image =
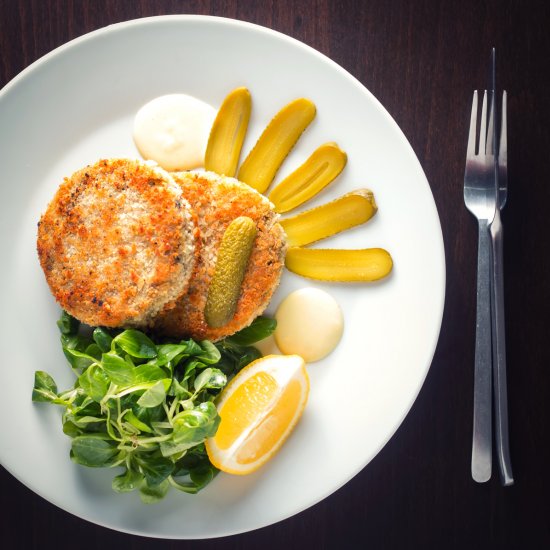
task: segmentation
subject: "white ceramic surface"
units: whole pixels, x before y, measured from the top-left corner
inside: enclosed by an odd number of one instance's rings
[[[0,242],[2,262],[0,273],[0,320],[2,388],[0,403],[0,458],[2,465],[28,487],[54,504],[82,518],[121,531],[163,538],[207,538],[239,533],[277,522],[309,507],[334,492],[368,464],[397,429],[413,403],[427,374],[438,338],[444,302],[445,276],[444,254],[440,224],[430,189],[419,163],[402,132],[381,105],[357,80],[323,55],[284,35],[257,26],[226,19],[195,16],[175,16],[138,20],[108,27],[68,43],[31,65],[0,92],[0,162],[3,168],[0,184]],[[345,330],[340,346],[326,359],[310,365],[311,395],[302,420],[279,454],[261,470],[245,478],[221,474],[196,497],[174,491],[158,505],[143,506],[137,494],[117,495],[110,490],[114,470],[83,469],[69,460],[69,439],[61,433],[60,409],[30,402],[35,369],[50,371],[63,390],[74,383],[59,347],[56,321],[59,311],[44,281],[35,250],[36,222],[64,176],[101,157],[138,156],[131,137],[134,113],[148,100],[166,93],[189,93],[217,107],[230,90],[245,85],[253,96],[253,112],[244,151],[248,152],[264,127],[280,107],[298,96],[307,96],[316,103],[318,115],[276,177],[279,181],[323,142],[335,141],[348,153],[349,163],[340,178],[310,204],[319,204],[357,187],[373,189],[380,211],[368,224],[327,241],[324,246],[353,248],[379,246],[388,249],[394,258],[394,273],[379,284],[318,284],[335,297],[344,310]],[[269,311],[291,290],[314,284],[286,272]]]

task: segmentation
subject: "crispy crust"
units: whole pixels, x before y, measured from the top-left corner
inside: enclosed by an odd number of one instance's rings
[[[183,172],[172,175],[181,187],[184,195],[197,215],[201,239],[201,251],[187,290],[177,301],[175,307],[160,314],[154,324],[154,330],[172,337],[192,337],[196,339],[207,339],[215,341],[232,334],[248,325],[265,310],[279,282],[283,267],[286,248],[284,232],[278,222],[278,217],[269,201],[257,191],[233,178],[224,177],[210,172],[201,173]],[[225,327],[213,328],[208,326],[204,317],[204,312],[209,286],[215,267],[218,249],[224,233],[229,223],[239,216],[247,216],[253,219],[257,225],[257,235],[242,286],[242,290],[233,319]]]
[[[39,223],[37,245],[40,262],[51,290],[61,307],[86,324],[108,326],[144,326],[168,303],[184,292],[195,264],[195,244],[198,234],[189,205],[169,174],[147,163],[124,159],[113,159],[100,161],[79,171],[64,180]]]

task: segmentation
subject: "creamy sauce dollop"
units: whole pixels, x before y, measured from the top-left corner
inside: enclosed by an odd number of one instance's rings
[[[335,299],[328,293],[320,289],[312,287],[307,287],[292,292],[282,301],[276,312],[277,327],[274,334],[275,341],[280,350],[286,354],[298,354],[307,362],[312,362],[320,360],[332,352],[339,342],[343,333],[344,323],[342,311]]]
[[[204,166],[204,157],[210,131],[217,112],[212,106],[194,97],[183,94],[170,94],[155,98],[143,106],[135,116],[133,134],[134,141],[141,155],[147,160],[152,160],[156,162],[163,168],[170,171],[195,169]]]

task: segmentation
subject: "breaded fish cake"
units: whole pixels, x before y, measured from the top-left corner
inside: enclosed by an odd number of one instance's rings
[[[181,187],[184,195],[197,215],[201,241],[199,257],[186,292],[177,300],[174,308],[161,313],[154,323],[155,330],[169,336],[211,340],[215,341],[232,334],[248,325],[265,310],[279,282],[283,267],[286,248],[284,231],[278,222],[278,216],[268,199],[247,185],[235,179],[208,172],[202,173],[183,172],[173,174],[174,179]],[[235,314],[231,321],[223,327],[213,328],[206,323],[204,312],[210,283],[215,269],[218,249],[225,231],[230,223],[239,216],[249,216],[257,225],[257,234],[244,278]]]
[[[195,264],[195,248],[198,232],[189,204],[183,197],[181,189],[165,171],[141,161],[124,159],[103,160],[76,172],[62,183],[39,223],[37,245],[40,262],[53,295],[62,308],[86,324],[112,327],[121,326],[145,326],[165,305],[184,293]]]

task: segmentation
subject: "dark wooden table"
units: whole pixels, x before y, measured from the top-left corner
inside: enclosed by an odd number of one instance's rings
[[[429,180],[442,223],[447,260],[447,292],[441,336],[429,375],[415,405],[395,435],[368,467],[328,499],[284,522],[240,536],[206,541],[159,541],[126,535],[90,524],[52,506],[0,468],[0,547],[7,549],[54,548],[163,548],[232,549],[255,548],[489,549],[550,548],[550,357],[548,339],[550,271],[548,207],[550,203],[550,3],[546,1],[328,0],[307,1],[163,0],[0,0],[0,87],[41,56],[73,38],[115,22],[152,15],[184,13],[218,15],[245,20],[281,31],[323,52],[359,79],[385,106],[411,142]],[[492,45],[497,49],[499,83],[509,93],[509,201],[503,215],[505,228],[505,280],[511,449],[516,485],[503,489],[496,473],[489,483],[478,485],[470,477],[477,225],[463,205],[462,192],[466,136],[472,89],[485,86],[487,58]],[[3,365],[3,377],[15,365]]]

